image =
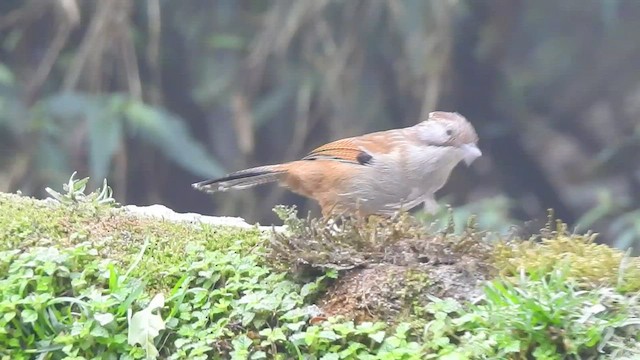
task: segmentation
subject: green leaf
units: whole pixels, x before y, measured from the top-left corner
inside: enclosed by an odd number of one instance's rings
[[[300,294],[303,298],[305,298],[310,294],[317,290],[318,285],[317,283],[316,283],[313,282],[305,284],[301,289]]]
[[[187,338],[179,338],[175,340],[174,344],[177,349],[179,349],[185,345],[191,342],[191,339]]]
[[[241,322],[242,324],[242,326],[246,327],[247,326],[252,322],[256,315],[254,312],[248,311],[243,314]]]
[[[26,309],[21,312],[21,317],[23,322],[27,323],[31,323],[35,322],[38,318],[38,316],[37,312],[31,309]]]
[[[338,354],[334,353],[324,354],[320,359],[323,360],[339,360],[340,358],[340,356]]]
[[[467,360],[470,358],[461,352],[454,352],[452,353],[446,354],[439,357],[438,358],[438,359],[443,360]]]
[[[13,73],[10,68],[5,65],[4,63],[0,63],[0,85],[10,85],[14,84],[15,80],[15,77]]]
[[[262,351],[256,351],[251,355],[250,359],[256,359],[254,360],[261,359],[267,359],[267,355],[266,352]]]
[[[90,174],[93,179],[102,179],[107,177],[111,161],[119,145],[123,139],[123,130],[121,118],[112,114],[103,112],[98,116],[93,116],[88,119],[89,152],[90,166]]]
[[[249,353],[249,349],[253,343],[251,339],[247,336],[243,334],[244,335],[237,336],[232,342],[233,350],[231,353],[231,359],[246,359]]]
[[[109,333],[104,327],[97,325],[91,330],[90,335],[97,337],[107,338],[109,337]]]
[[[508,339],[510,340],[503,339],[503,340],[499,345],[503,352],[508,353],[516,353],[520,351],[521,349],[521,343],[519,340],[513,339]]]
[[[51,126],[51,132],[56,133],[56,138],[63,139],[68,135],[60,132],[77,125],[78,121],[87,121],[89,128],[91,171],[94,178],[101,179],[107,174],[111,159],[118,145],[124,136],[123,121],[134,134],[138,134],[179,165],[197,175],[206,176],[220,175],[224,173],[222,166],[206,152],[205,148],[190,135],[184,120],[162,109],[156,108],[121,94],[93,95],[71,92],[64,92],[39,101],[43,112],[57,120],[56,126]]]
[[[222,166],[206,152],[205,148],[190,135],[184,120],[163,110],[154,108],[137,101],[130,101],[124,108],[127,124],[144,139],[152,143],[169,158],[187,170],[204,177],[222,175],[224,171]]]
[[[281,328],[275,328],[269,336],[270,340],[273,341],[285,341],[286,339],[286,337],[283,332]]]
[[[104,326],[110,323],[115,319],[113,314],[109,313],[95,313],[94,317],[98,323],[102,326]]]
[[[100,96],[73,92],[62,92],[46,98],[40,101],[40,105],[45,113],[57,120],[57,125],[77,125],[79,121],[94,117],[98,117],[105,112],[106,102],[104,96]],[[52,128],[52,132],[58,132],[68,128],[58,126]],[[68,134],[56,134],[64,136]]]
[[[370,338],[378,343],[382,343],[386,334],[385,331],[382,330],[375,333],[369,335]]]
[[[306,323],[306,321],[297,321],[299,322],[289,323],[285,323],[284,326],[288,329],[294,332],[296,332],[300,330]]]
[[[5,323],[7,323],[11,321],[16,316],[16,312],[14,311],[10,312],[8,312],[4,314],[3,315],[3,319]]]
[[[341,337],[333,331],[331,330],[324,330],[319,332],[318,337],[332,341],[340,339]]]

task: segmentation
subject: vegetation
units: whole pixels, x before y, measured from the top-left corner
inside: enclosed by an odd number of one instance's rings
[[[492,242],[472,222],[458,235],[450,227],[436,231],[406,215],[360,223],[347,219],[332,223],[296,217],[294,209],[278,208],[288,227],[286,232],[272,234],[255,229],[242,229],[134,218],[116,206],[106,183],[94,193],[84,194],[87,179],[76,180],[72,177],[61,193],[49,190],[53,197],[43,202],[18,195],[0,194],[0,359],[168,358],[172,359],[247,358],[354,359],[526,359],[558,359],[575,358],[630,359],[640,356],[640,278],[636,259],[606,246],[593,245],[587,236],[568,234],[563,227],[542,230],[542,242],[517,240]],[[464,291],[452,291],[441,279],[456,276]],[[356,282],[368,287],[366,293],[352,285]],[[394,316],[390,317],[388,308],[396,306]],[[561,261],[543,261],[543,257],[557,258]],[[326,252],[320,256],[312,255],[318,250]],[[463,293],[478,295],[464,299]]]
[[[600,232],[598,240],[624,250],[637,245],[640,238],[640,121],[640,71],[640,45],[629,42],[629,35],[640,32],[640,6],[633,0],[556,1],[496,0],[294,1],[235,0],[163,1],[4,0],[0,2],[0,191],[44,197],[44,186],[61,182],[74,170],[93,179],[109,178],[119,202],[130,204],[160,203],[181,211],[235,215],[268,224],[277,221],[271,210],[275,204],[297,204],[302,213],[317,207],[274,186],[211,197],[193,191],[187,184],[242,167],[297,159],[319,144],[342,137],[415,124],[433,109],[458,111],[467,116],[478,130],[483,157],[470,168],[458,168],[441,194],[466,219],[471,212],[481,215],[480,224],[503,228],[518,223],[525,238],[534,233],[544,224],[546,209],[551,208],[574,229]]]

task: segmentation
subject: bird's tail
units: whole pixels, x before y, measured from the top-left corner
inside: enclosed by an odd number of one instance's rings
[[[285,172],[286,174],[286,168],[282,165],[268,165],[237,171],[220,178],[212,179],[192,184],[192,187],[198,190],[211,193],[221,191],[225,191],[231,189],[243,189],[262,184],[278,181]]]

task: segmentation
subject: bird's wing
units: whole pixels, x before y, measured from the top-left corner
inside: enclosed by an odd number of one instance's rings
[[[402,133],[397,130],[389,130],[334,141],[316,148],[303,158],[303,160],[316,160],[323,159],[340,161],[364,165],[369,164],[378,154],[386,154],[392,151],[402,139]]]

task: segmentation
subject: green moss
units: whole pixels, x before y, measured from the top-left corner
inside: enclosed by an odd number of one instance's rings
[[[428,273],[414,268],[409,268],[405,273],[405,285],[399,294],[403,299],[406,309],[399,320],[402,321],[411,321],[424,316],[424,298],[429,289],[433,285]],[[394,281],[394,279],[389,280]]]
[[[47,206],[44,202],[33,199],[12,194],[0,193],[0,250],[5,250],[23,247],[27,247],[35,245],[43,239],[49,239],[56,241],[67,235],[64,224],[68,221],[63,209],[56,207]]]
[[[53,246],[60,248],[72,247],[79,244],[86,244],[97,251],[99,256],[110,259],[123,268],[128,268],[140,252],[144,252],[137,266],[132,269],[131,275],[150,279],[150,286],[164,289],[174,281],[165,270],[190,260],[188,247],[201,247],[208,251],[225,250],[232,250],[242,254],[260,250],[265,238],[264,234],[256,228],[244,229],[233,227],[218,227],[207,224],[192,224],[167,221],[156,219],[144,219],[128,215],[120,208],[103,207],[97,210],[56,204],[16,195],[0,193],[0,250],[25,249],[36,247]]]
[[[640,290],[640,257],[630,257],[620,250],[594,242],[595,236],[590,234],[584,235],[568,233],[564,224],[558,222],[556,230],[543,231],[540,239],[524,241],[518,240],[500,243],[496,246],[494,253],[494,264],[505,275],[520,276],[521,270],[528,274],[537,273],[548,273],[559,267],[567,269],[569,278],[577,280],[581,285],[587,287],[610,286],[626,292]]]

